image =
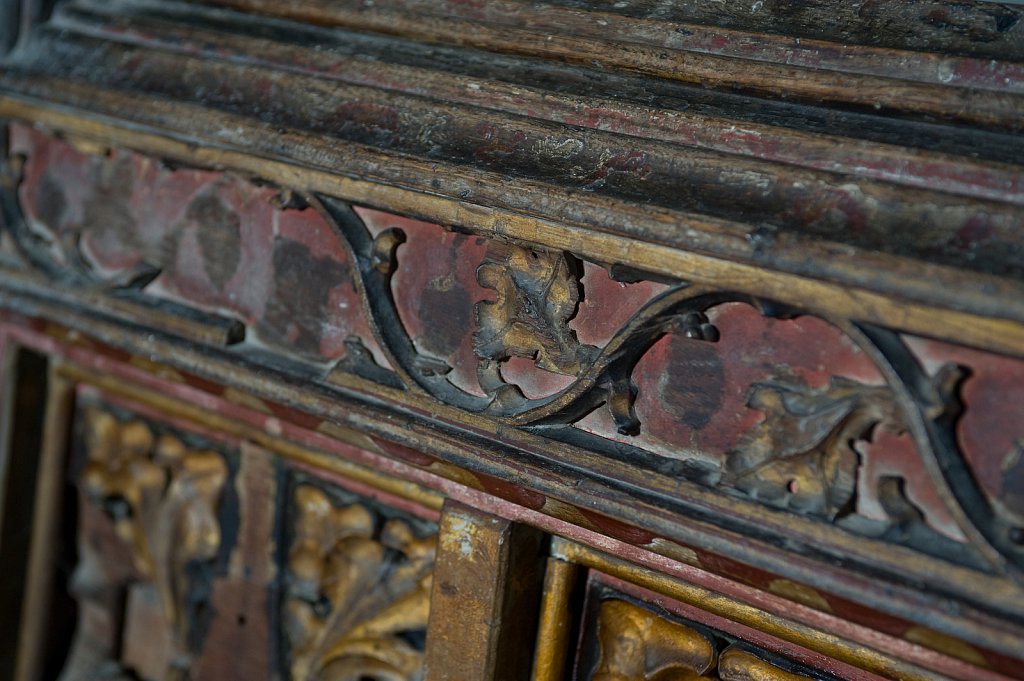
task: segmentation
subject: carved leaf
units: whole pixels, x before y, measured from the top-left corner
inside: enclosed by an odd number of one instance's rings
[[[811,514],[834,518],[851,510],[855,497],[860,456],[854,446],[857,441],[869,441],[877,428],[900,434],[905,428],[891,391],[884,387],[871,386],[835,376],[825,390],[814,390],[799,382],[755,384],[750,394],[747,406],[764,411],[764,419],[745,439],[737,451],[730,453],[727,463],[726,482],[754,498],[772,505]]]
[[[215,452],[190,448],[169,433],[157,437],[143,421],[120,422],[112,415],[94,408],[85,414],[87,461],[79,478],[83,502],[98,510],[84,515],[80,531],[80,561],[73,580],[84,611],[101,610],[112,621],[128,618],[121,593],[154,594],[164,631],[149,631],[154,640],[166,640],[169,649],[163,662],[158,655],[151,674],[169,678],[187,678],[195,646],[196,609],[202,609],[208,593],[207,572],[221,545],[221,531],[217,511],[228,471],[224,459]],[[118,656],[123,641],[97,638],[88,630],[90,618],[83,616],[74,647],[61,678],[65,681],[80,678],[117,677],[129,663]],[[121,543],[129,564],[97,550],[88,537],[103,530],[97,522],[112,525],[112,540]]]
[[[568,323],[575,315],[579,299],[577,264],[569,254],[525,248],[508,243],[494,242],[488,248],[487,256],[477,273],[478,283],[497,292],[497,300],[478,303],[476,310],[479,328],[474,338],[474,349],[481,358],[500,361],[515,356],[533,359],[539,368],[568,375],[577,375],[595,357],[597,349],[592,346],[580,344]]]
[[[720,679],[724,681],[801,681],[810,677],[786,671],[733,644],[718,654],[718,644],[713,638],[691,627],[672,621],[638,605],[620,599],[608,599],[601,602],[598,614],[598,632],[599,659],[591,677],[592,681],[692,681]]]
[[[337,509],[323,491],[310,485],[300,485],[295,492],[296,515],[294,540],[289,555],[286,629],[291,646],[291,678],[342,681],[365,679],[384,681],[417,681],[423,677],[423,651],[409,642],[409,636],[421,636],[426,629],[436,536],[417,537],[404,520],[389,520],[378,529],[378,518],[370,509],[358,503]]]
[[[652,612],[626,601],[611,599],[602,602],[598,617],[598,637],[600,649],[600,657],[592,681],[645,681],[704,678],[700,676],[714,668],[717,657],[714,643],[696,630],[665,619]]]
[[[721,653],[718,669],[719,677],[722,681],[810,681],[811,677],[786,671],[775,666],[740,648],[733,646]]]

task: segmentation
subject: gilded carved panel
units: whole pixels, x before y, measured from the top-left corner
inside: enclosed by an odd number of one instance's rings
[[[223,544],[223,497],[230,470],[224,454],[214,449],[191,446],[171,432],[160,432],[141,419],[122,419],[98,408],[87,408],[81,418],[85,459],[75,477],[79,495],[78,562],[69,586],[79,605],[79,627],[61,677],[62,681],[134,676],[149,680],[188,678],[209,621],[209,595]]]
[[[65,520],[76,538],[77,550],[65,545],[60,551],[76,564],[66,586],[77,611],[77,623],[60,676],[61,681],[133,678],[148,681],[242,678],[402,681],[422,681],[437,528],[435,524],[294,469],[279,454],[244,441],[212,440],[144,416],[89,398],[78,411],[69,482],[79,498],[77,512]],[[247,650],[241,659],[226,657],[225,650]],[[52,627],[59,628],[60,612],[54,610]],[[46,644],[59,649],[57,638]]]

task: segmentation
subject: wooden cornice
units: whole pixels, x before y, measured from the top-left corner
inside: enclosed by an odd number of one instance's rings
[[[752,31],[728,11],[721,18],[730,28],[696,24],[690,15],[659,19],[638,5],[579,7],[512,2],[473,4],[234,1],[217,3],[75,1],[63,5],[4,62],[0,112],[187,162],[235,169],[288,186],[298,174],[323,176],[319,190],[373,205],[371,186],[352,192],[346,180],[400,188],[424,197],[410,212],[462,229],[534,240],[642,271],[756,291],[798,306],[963,342],[1015,354],[1024,346],[1024,255],[1020,126],[1024,109],[1020,63],[1013,61],[1018,10],[929,3],[929,14],[951,12],[974,27],[990,20],[1005,28],[969,45],[959,31],[925,32],[917,51],[905,45],[911,17],[866,45],[826,42],[806,30],[806,40]],[[749,267],[771,273],[779,285],[750,282]],[[179,151],[141,139],[145,132],[185,146]],[[782,10],[767,8],[768,26],[782,31]],[[992,42],[1008,45],[1005,59],[991,60]],[[588,234],[611,243],[598,249],[588,246]],[[922,309],[918,317],[889,308]]]

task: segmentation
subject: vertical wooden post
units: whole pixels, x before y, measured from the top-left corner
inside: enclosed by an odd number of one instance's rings
[[[565,676],[572,628],[572,613],[571,602],[579,570],[575,564],[556,558],[548,558],[534,662],[532,681],[562,681]]]
[[[51,361],[47,382],[48,388],[43,435],[39,458],[31,543],[21,616],[17,663],[15,670],[15,681],[37,681],[42,671],[51,596],[63,498],[62,489],[68,445],[68,436],[74,401],[74,384],[60,375],[59,364]],[[21,456],[31,456],[31,452],[21,452]]]
[[[242,442],[240,450],[238,469],[234,479],[235,490],[239,500],[238,525],[233,538],[234,544],[229,561],[227,574],[214,581],[210,595],[210,608],[222,615],[213,619],[190,675],[193,680],[254,679],[266,678],[273,658],[271,647],[276,645],[267,612],[280,596],[276,588],[273,561],[276,550],[274,529],[278,493],[274,457],[270,451],[249,442]],[[245,655],[225,655],[223,651],[244,651]]]
[[[426,674],[427,681],[524,681],[529,678],[537,627],[539,604],[543,578],[545,536],[538,530],[447,501],[441,519],[427,639]]]

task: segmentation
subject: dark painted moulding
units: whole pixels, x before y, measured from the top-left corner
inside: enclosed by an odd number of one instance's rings
[[[697,150],[656,141],[627,138],[607,132],[573,130],[560,125],[470,109],[366,89],[326,85],[307,76],[290,75],[283,79],[273,70],[221,66],[192,58],[166,60],[163,55],[130,50],[124,55],[104,43],[89,41],[80,46],[68,43],[53,48],[67,51],[68,77],[132,87],[153,96],[189,100],[200,82],[211,91],[201,99],[203,106],[251,118],[253,110],[274,123],[323,135],[338,143],[354,143],[429,160],[494,170],[516,177],[547,183],[569,190],[763,226],[765,249],[782,236],[828,240],[860,249],[923,260],[1016,279],[1024,279],[1024,248],[1016,235],[1024,221],[1020,207],[1006,202],[976,200],[870,180],[799,169],[794,166]],[[284,99],[268,93],[293,86],[297,91]],[[137,69],[120,65],[126,61],[140,63]],[[187,81],[175,77],[182,72],[189,74]]]
[[[485,63],[492,54],[517,57],[529,63],[563,62],[586,71],[590,78],[602,80],[606,73],[619,74],[637,81],[684,83],[701,88],[751,94],[765,100],[793,100],[817,106],[826,105],[921,120],[938,120],[1013,131],[1021,126],[1016,110],[1015,84],[1021,74],[1009,71],[995,87],[979,90],[951,85],[952,79],[940,68],[928,82],[912,82],[896,69],[876,75],[838,68],[825,70],[813,58],[803,67],[791,65],[792,59],[747,59],[745,55],[679,50],[636,42],[621,42],[620,35],[579,36],[552,26],[547,30],[483,24],[454,16],[415,12],[414,6],[384,7],[378,2],[370,12],[350,7],[339,9],[337,21],[325,21],[369,35],[382,34],[417,44],[429,54],[430,45],[456,46],[467,56],[483,53]],[[85,22],[87,32],[118,40],[118,33],[134,33],[118,17],[106,18],[102,14]],[[273,4],[273,15],[302,22],[311,20],[304,11]],[[984,71],[986,66],[973,64],[954,67],[965,72]],[[142,32],[147,35],[159,36],[165,28]],[[888,61],[902,61],[901,54],[886,55]],[[66,16],[76,16],[75,6],[71,6]],[[203,23],[196,16],[189,23]],[[186,37],[177,42],[194,43]],[[69,26],[60,20],[57,26]]]
[[[639,19],[696,24],[828,40],[838,42],[916,50],[929,50],[998,58],[1021,59],[1022,11],[1011,5],[983,1],[913,0],[897,3],[865,1],[817,0],[796,4],[780,0],[765,0],[751,4],[733,3],[723,7],[701,3],[670,3],[657,0],[556,0],[548,4],[585,13],[604,13]],[[242,11],[298,17],[314,23],[337,22],[345,13],[361,6],[356,2],[326,2],[322,0],[307,0],[283,6],[260,0],[203,0],[205,4],[235,8]],[[531,3],[514,1],[470,5],[452,0],[444,3],[404,2],[399,6],[436,9],[438,14],[449,12],[490,24],[516,23],[521,15],[530,15]],[[386,7],[395,8],[396,2],[379,2]]]
[[[823,0],[795,3],[784,0],[765,0],[759,3],[716,3],[682,2],[668,3],[655,0],[630,0],[626,2],[607,0],[554,0],[554,4],[583,9],[602,9],[630,16],[696,23],[824,39],[845,43],[886,46],[914,50],[933,50],[1001,59],[1024,59],[1024,10],[1015,6],[976,0],[961,2],[938,0],[906,0],[898,2]]]
[[[53,26],[113,41],[221,58],[231,53],[251,64],[273,65],[288,72],[313,74],[354,83],[359,73],[369,67],[379,75],[366,81],[387,89],[402,87],[390,66],[434,73],[432,82],[447,74],[459,78],[481,78],[478,102],[485,107],[512,109],[517,99],[487,94],[496,82],[575,98],[582,103],[594,102],[575,117],[575,124],[592,127],[589,120],[601,120],[602,108],[607,110],[608,128],[643,136],[644,126],[616,117],[616,102],[632,102],[654,113],[654,108],[705,115],[712,125],[717,117],[725,124],[740,121],[921,148],[1013,162],[1019,156],[1005,146],[1016,144],[1014,137],[958,127],[956,136],[943,132],[943,127],[878,115],[876,110],[861,114],[844,108],[829,110],[788,102],[788,98],[759,98],[701,84],[689,85],[662,78],[642,78],[631,74],[522,56],[496,54],[464,46],[427,45],[395,37],[284,21],[269,30],[263,18],[198,10],[195,6],[122,7],[123,14],[114,14],[104,6],[77,4],[64,7]],[[990,89],[995,92],[1023,87],[1016,72],[995,78]],[[426,93],[432,89],[414,78],[404,91]],[[439,98],[459,96],[464,80]],[[311,43],[320,46],[316,53],[302,47]],[[883,64],[901,57],[884,55]],[[260,43],[259,49],[246,48],[255,41]],[[814,78],[815,70],[807,69],[805,76]],[[999,62],[1000,67],[1010,68],[1014,64]],[[983,106],[984,92],[977,101]]]
[[[770,241],[774,246],[770,252],[754,250],[761,267],[792,269],[820,276],[823,268],[829,270],[831,278],[870,282],[871,287],[888,288],[901,295],[956,298],[955,308],[970,308],[1000,317],[1012,317],[1019,297],[1011,295],[1015,283],[985,275],[971,276],[969,280],[961,272],[931,273],[928,281],[949,276],[948,285],[938,289],[922,281],[919,268],[911,278],[906,268],[877,254],[861,251],[855,260],[849,250],[840,251],[826,243],[808,241],[795,251],[796,244],[780,236]],[[616,232],[626,231],[633,237],[655,242],[666,241],[692,250],[695,239],[714,251],[739,249],[738,257],[748,257],[753,244],[739,235],[727,239],[716,224],[709,233],[692,229],[666,231],[663,221],[652,222],[650,217],[627,206],[611,206],[602,197],[584,193],[572,198],[572,214],[562,216],[569,221],[579,218],[609,220],[609,209],[625,212],[615,226],[601,228]],[[382,159],[365,159],[366,148],[336,147],[328,150],[293,144],[296,139],[305,139],[310,136],[292,132],[283,135],[292,142],[287,149],[292,161],[320,164],[336,158],[337,167],[349,169],[368,162],[379,173],[390,167],[395,171],[380,181],[397,182],[409,178],[408,159],[394,156],[383,166]],[[436,174],[441,171],[435,162],[427,172],[432,186],[443,187],[474,186],[477,190],[461,190],[460,197],[473,193],[475,201],[496,201],[499,206],[520,209],[530,205],[530,191],[540,191],[541,187],[524,180],[517,181],[523,192],[500,192],[501,196],[490,190],[479,170],[468,174],[450,167],[446,173],[455,173],[454,177]],[[267,136],[258,134],[251,121],[211,114],[210,119],[192,118],[193,128],[223,129],[230,119],[244,139],[235,141],[253,151],[275,155],[282,153],[282,145],[276,142],[267,147]],[[175,109],[181,115],[193,116],[197,113],[189,107],[139,99],[134,105],[137,111]],[[74,84],[65,82],[57,90],[48,86],[39,91],[49,98],[62,97],[61,92],[79,90]],[[679,216],[688,226],[714,224],[711,218]],[[23,81],[22,85],[34,90],[39,87],[34,81]],[[971,290],[981,287],[984,296],[971,296]],[[417,172],[425,171],[421,163],[412,163]],[[605,207],[599,213],[595,211],[598,205]],[[568,198],[559,196],[560,203]]]

